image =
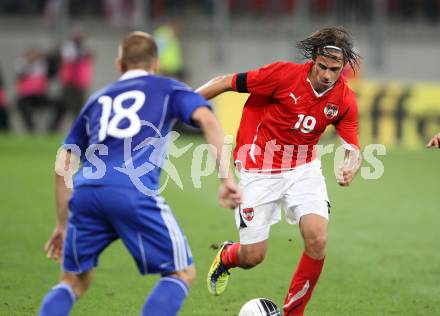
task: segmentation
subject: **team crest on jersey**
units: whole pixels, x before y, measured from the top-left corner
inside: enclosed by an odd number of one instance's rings
[[[242,210],[243,217],[248,221],[251,221],[254,217],[254,209],[252,208],[246,208]]]
[[[332,119],[337,116],[339,107],[335,104],[329,103],[325,106],[324,111],[324,113],[327,119]]]

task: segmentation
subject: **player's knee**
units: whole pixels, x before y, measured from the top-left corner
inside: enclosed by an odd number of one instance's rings
[[[196,270],[194,266],[190,266],[184,270],[174,273],[174,276],[182,280],[189,286],[191,286],[196,277]]]
[[[324,257],[325,255],[326,246],[327,242],[327,236],[325,235],[316,235],[305,239],[306,252],[311,256],[316,259],[320,259]]]
[[[240,266],[245,269],[250,269],[256,266],[262,262],[264,262],[263,261],[265,257],[265,253],[261,252],[257,252],[259,253],[246,254],[245,256],[240,257]]]

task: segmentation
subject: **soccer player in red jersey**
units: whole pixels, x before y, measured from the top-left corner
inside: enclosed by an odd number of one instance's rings
[[[300,42],[297,46],[309,61],[304,64],[288,62],[275,62],[256,70],[217,77],[196,90],[208,99],[227,91],[250,93],[243,110],[234,156],[236,166],[240,171],[240,184],[243,196],[242,204],[236,210],[236,221],[240,237],[240,243],[225,242],[216,256],[208,274],[208,289],[214,295],[219,295],[225,290],[231,268],[238,267],[250,269],[262,262],[266,253],[270,227],[281,219],[281,206],[285,211],[286,220],[290,223],[298,223],[304,242],[304,251],[291,281],[283,308],[286,316],[302,315],[320,275],[325,259],[329,205],[325,182],[316,153],[316,146],[320,137],[328,125],[334,125],[345,147],[345,157],[336,180],[342,186],[349,186],[359,168],[360,162],[358,135],[358,114],[356,97],[341,74],[345,64],[357,69],[360,56],[354,51],[352,38],[346,30],[340,27],[331,27],[319,30]]]

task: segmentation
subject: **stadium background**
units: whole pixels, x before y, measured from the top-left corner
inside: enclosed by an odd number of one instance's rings
[[[351,84],[358,94],[362,144],[381,143],[387,145],[387,155],[381,157],[386,171],[381,179],[368,181],[359,177],[349,189],[339,188],[334,181],[332,157],[324,157],[324,170],[333,207],[328,256],[324,274],[309,308],[309,315],[440,315],[440,255],[437,250],[440,234],[437,227],[440,220],[438,201],[438,151],[425,149],[424,145],[433,134],[440,131],[440,36],[440,3],[436,0],[390,0],[386,1],[302,0],[159,1],[125,0],[94,1],[64,0],[2,0],[0,4],[0,57],[11,130],[0,134],[0,301],[0,315],[34,315],[46,290],[57,281],[57,265],[45,259],[42,248],[51,231],[55,217],[52,178],[55,153],[72,118],[66,115],[60,132],[48,134],[44,131],[51,114],[47,108],[36,112],[37,134],[27,134],[16,106],[16,61],[30,46],[49,52],[68,36],[72,27],[78,26],[82,29],[93,52],[94,74],[90,92],[119,77],[113,66],[117,42],[131,29],[151,30],[179,21],[185,81],[195,88],[216,74],[250,69],[277,60],[301,60],[294,43],[316,29],[328,25],[344,25],[354,34],[357,48],[363,57],[361,70]],[[296,228],[282,223],[272,229],[269,254],[264,264],[252,271],[235,271],[228,291],[221,297],[210,297],[205,289],[204,278],[218,242],[237,238],[231,214],[217,207],[215,175],[202,180],[202,189],[194,189],[189,175],[192,153],[173,161],[182,173],[184,191],[171,183],[164,192],[188,236],[196,260],[199,276],[181,315],[236,315],[244,302],[253,297],[270,297],[280,304],[301,250],[300,238]],[[122,245],[118,243],[103,254],[94,286],[71,315],[136,315],[155,278],[137,278],[135,267]],[[213,102],[226,132],[234,134],[245,96],[229,94]],[[50,97],[57,98],[60,93],[60,84],[52,79],[49,91]],[[181,138],[181,144],[202,142],[199,136],[192,134]],[[324,139],[325,143],[337,142],[330,128]]]

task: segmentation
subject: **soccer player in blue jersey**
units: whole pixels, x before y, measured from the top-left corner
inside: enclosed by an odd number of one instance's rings
[[[84,294],[91,284],[100,253],[113,241],[120,238],[134,259],[141,274],[161,274],[161,278],[144,303],[142,315],[161,316],[176,315],[181,308],[195,275],[195,270],[186,238],[176,221],[168,205],[160,195],[159,179],[162,164],[166,158],[166,139],[175,121],[180,120],[200,127],[209,143],[217,149],[216,159],[223,177],[220,184],[220,205],[227,207],[235,207],[240,203],[241,195],[239,189],[228,170],[220,166],[221,148],[223,141],[222,131],[206,100],[178,81],[155,75],[158,65],[156,43],[149,34],[141,32],[132,32],[121,42],[116,64],[123,77],[91,96],[73,125],[57,158],[55,179],[57,218],[55,229],[45,247],[48,258],[62,259],[62,273],[60,282],[47,293],[41,305],[40,316],[68,315],[76,300]],[[82,164],[73,179],[73,190],[68,187],[73,172],[71,165],[80,160]]]

